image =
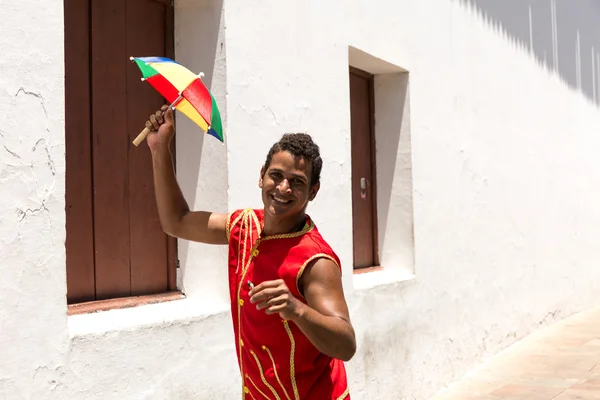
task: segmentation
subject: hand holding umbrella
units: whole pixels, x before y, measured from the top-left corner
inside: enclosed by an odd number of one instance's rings
[[[150,115],[149,119],[146,122],[146,129],[150,132],[147,136],[146,139],[150,148],[161,147],[161,145],[168,145],[172,138],[175,130],[174,125],[174,112],[169,105],[163,105],[161,109]]]

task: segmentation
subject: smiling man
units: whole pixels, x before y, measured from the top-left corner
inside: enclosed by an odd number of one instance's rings
[[[263,209],[237,210],[227,215],[205,211],[190,211],[176,180],[169,146],[174,133],[172,110],[164,107],[151,116],[145,125],[152,130],[147,139],[152,154],[155,190],[160,220],[165,232],[178,238],[205,243],[229,246],[229,279],[231,308],[238,360],[242,379],[242,399],[350,400],[344,363],[353,357],[357,345],[342,287],[340,262],[336,254],[320,235],[313,220],[306,214],[307,205],[319,193],[322,162],[318,147],[307,134],[286,134],[272,146],[260,171],[258,185],[262,192]]]

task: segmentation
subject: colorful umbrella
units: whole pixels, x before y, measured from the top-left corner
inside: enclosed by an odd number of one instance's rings
[[[129,59],[136,63],[142,74],[142,81],[147,81],[170,103],[172,108],[180,111],[202,128],[206,133],[211,135],[223,142],[222,122],[217,104],[214,98],[201,80],[202,74],[196,75],[183,66],[168,58],[160,57],[132,57]],[[150,131],[146,127],[133,142],[136,147],[142,142]]]

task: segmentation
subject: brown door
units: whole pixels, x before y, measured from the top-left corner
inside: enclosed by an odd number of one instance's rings
[[[130,142],[143,128],[148,115],[165,102],[149,85],[140,81],[140,72],[129,60],[129,56],[173,56],[172,8],[170,0],[65,0],[66,135],[67,269],[68,303],[164,292],[174,288],[175,242],[163,233],[159,223],[154,196],[150,153],[145,143],[136,149]]]
[[[350,73],[351,129],[352,183],[353,223],[354,268],[370,267],[377,264],[375,193],[373,114],[373,77],[365,72],[351,68]]]

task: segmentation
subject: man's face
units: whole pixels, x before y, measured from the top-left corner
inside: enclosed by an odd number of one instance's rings
[[[262,199],[265,206],[265,212],[278,217],[286,217],[304,211],[309,201],[313,200],[316,195],[319,188],[319,184],[311,185],[310,178],[312,170],[312,166],[310,162],[301,157],[295,157],[290,153],[286,151],[281,151],[273,155],[271,162],[267,170],[261,169],[261,177],[259,181],[259,186],[262,190]]]

